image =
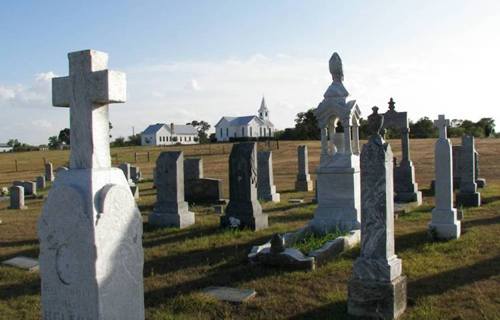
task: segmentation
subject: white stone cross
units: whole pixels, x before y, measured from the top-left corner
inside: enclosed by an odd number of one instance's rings
[[[447,139],[447,126],[449,126],[449,120],[447,119],[445,119],[445,115],[439,115],[438,118],[438,120],[434,120],[434,126],[438,128],[439,132],[439,138],[443,139]]]
[[[109,126],[108,103],[122,103],[126,101],[126,75],[121,72],[107,70],[108,54],[93,50],[85,50],[68,53],[69,65],[69,76],[52,78],[52,104],[57,107],[70,107],[70,140],[71,146],[70,169],[110,168],[111,162],[109,147]]]

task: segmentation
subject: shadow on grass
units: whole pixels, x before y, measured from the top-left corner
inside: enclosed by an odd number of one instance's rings
[[[283,273],[284,271],[271,268],[267,268],[256,265],[252,265],[247,262],[247,255],[252,245],[261,243],[269,238],[269,236],[264,236],[257,239],[253,239],[249,242],[242,244],[237,244],[207,249],[196,250],[180,254],[162,257],[161,258],[146,262],[144,268],[145,274],[162,274],[171,273],[187,268],[199,266],[200,264],[213,265],[219,265],[208,272],[202,277],[197,279],[186,281],[178,284],[157,289],[145,293],[145,303],[147,308],[153,308],[163,304],[166,299],[173,298],[182,294],[186,294],[197,291],[209,286],[227,286],[234,287],[241,283]]]
[[[0,256],[0,262],[19,256],[24,256],[33,258],[38,259],[39,252],[39,248],[37,247],[38,248],[28,249]]]
[[[11,300],[21,296],[35,295],[39,295],[41,290],[40,283],[40,279],[25,281],[21,283],[10,284],[6,285],[0,285],[0,300],[3,301]]]
[[[500,222],[500,215],[496,216],[486,218],[470,220],[462,221],[462,227],[466,229],[468,229],[477,226],[482,226],[486,225],[499,224]]]
[[[433,197],[435,194],[433,189],[429,188],[427,189],[421,189],[420,191],[422,192],[422,196],[425,197]]]
[[[438,295],[457,288],[482,280],[487,279],[493,276],[500,274],[500,255],[489,259],[484,260],[472,265],[446,271],[438,274],[412,281],[408,283],[408,296],[415,299],[431,295]]]
[[[8,241],[4,241],[0,242],[0,248],[13,247],[21,246],[38,245],[39,243],[38,239],[28,239],[28,240]]]
[[[172,232],[171,234],[168,233],[158,238],[151,240],[143,240],[143,247],[148,248],[176,242],[181,242],[187,240],[204,236],[208,236],[222,231],[217,225],[212,225],[214,226],[199,227],[195,229],[190,229],[190,228],[179,231]],[[145,232],[156,230],[159,228],[153,227],[146,223],[144,223],[143,228]]]
[[[313,203],[309,203],[305,202],[304,203],[296,204],[291,204],[283,206],[279,206],[271,208],[265,209],[262,211],[265,213],[267,213],[279,211],[286,211],[292,209],[303,207],[305,207],[310,205]]]
[[[396,252],[404,251],[410,249],[416,249],[421,247],[425,245],[426,243],[431,242],[431,239],[429,238],[427,230],[424,230],[416,232],[395,236],[395,246]]]
[[[500,196],[492,196],[488,197],[482,197],[481,200],[482,204],[487,204],[498,201],[500,200]]]
[[[269,218],[269,222],[272,226],[272,224],[284,223],[288,223],[300,221],[308,222],[313,216],[312,212],[299,212],[295,213],[286,213],[279,215],[270,215]]]
[[[347,300],[339,302],[328,304],[312,310],[293,316],[288,319],[293,320],[299,320],[322,319],[320,320],[327,319],[333,319],[337,320],[350,319],[360,319],[347,314]]]

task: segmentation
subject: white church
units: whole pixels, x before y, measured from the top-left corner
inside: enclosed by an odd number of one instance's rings
[[[157,146],[179,144],[195,144],[199,143],[197,130],[191,125],[172,124],[168,125],[164,123],[159,123],[148,126],[141,134],[141,146]]]
[[[261,103],[261,105],[258,111],[258,116],[253,115],[249,116],[235,117],[223,116],[215,126],[216,133],[215,131],[217,141],[228,141],[232,138],[251,138],[274,137],[275,129],[274,125],[269,121],[269,111],[263,96]]]

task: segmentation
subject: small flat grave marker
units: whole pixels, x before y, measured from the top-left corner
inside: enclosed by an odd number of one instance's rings
[[[37,259],[22,256],[18,256],[7,260],[2,262],[3,265],[7,265],[13,267],[14,267],[22,269],[30,271],[28,272],[33,272],[38,271],[39,267],[39,264]]]
[[[304,203],[304,199],[292,198],[290,200],[289,198],[289,203]]]
[[[210,295],[218,300],[231,302],[236,303],[240,303],[248,301],[256,296],[256,291],[252,289],[243,289],[227,287],[207,287],[202,291],[206,294]]]

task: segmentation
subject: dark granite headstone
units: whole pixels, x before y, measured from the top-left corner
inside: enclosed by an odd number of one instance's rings
[[[274,184],[273,170],[272,155],[272,151],[258,151],[258,184],[257,188],[258,194],[258,199],[264,201],[280,202],[280,194],[276,192],[276,187]]]
[[[229,160],[229,178],[230,200],[226,210],[226,215],[221,217],[221,227],[248,228],[257,231],[268,227],[268,215],[262,213],[262,208],[257,199],[257,149],[255,143],[251,142],[249,143],[242,143],[234,145],[231,152]]]

